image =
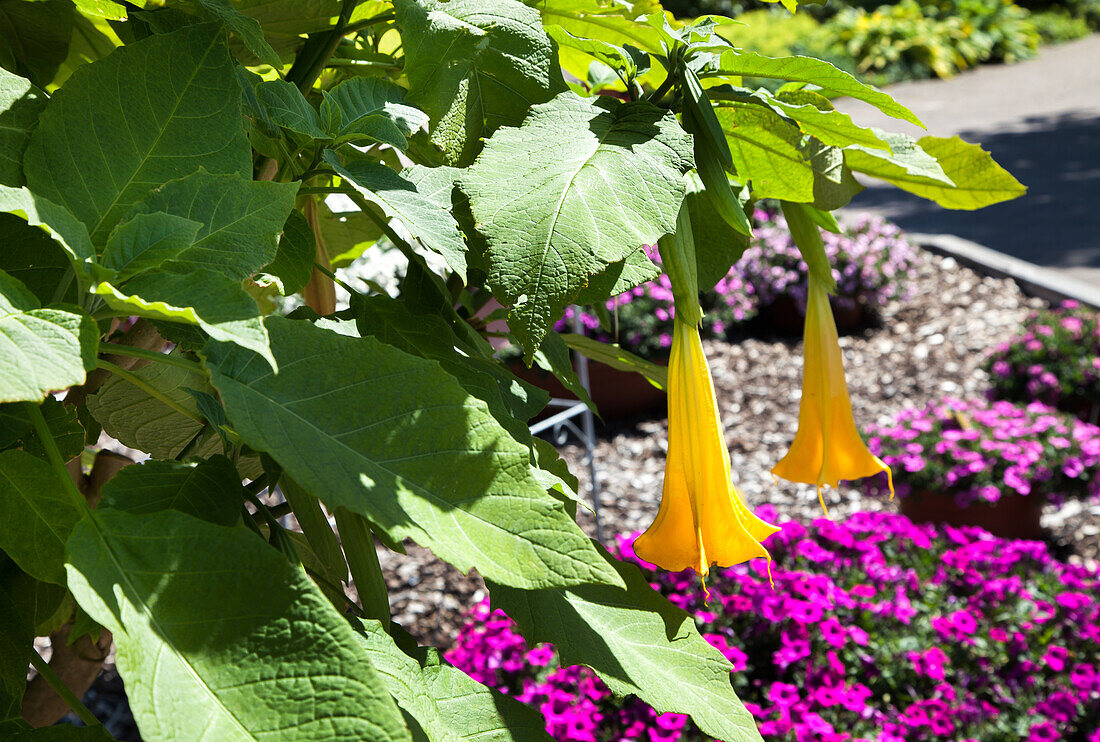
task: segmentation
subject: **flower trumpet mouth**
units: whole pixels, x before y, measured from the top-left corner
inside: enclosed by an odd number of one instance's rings
[[[779,529],[752,515],[731,482],[729,456],[725,445],[712,381],[703,351],[697,326],[676,318],[674,329],[668,376],[669,440],[661,505],[653,524],[635,541],[634,550],[639,557],[669,571],[692,568],[704,578],[712,565],[726,567],[757,557],[770,558],[761,542]]]
[[[772,469],[773,474],[789,481],[816,485],[823,509],[828,513],[820,493],[823,485],[837,486],[839,480],[853,480],[885,471],[888,477],[890,491],[893,496],[892,476],[888,466],[868,450],[855,426],[835,323],[825,286],[811,275],[810,279],[804,337],[804,370],[798,429],[789,451]]]

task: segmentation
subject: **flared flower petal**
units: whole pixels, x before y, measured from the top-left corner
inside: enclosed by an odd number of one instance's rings
[[[822,485],[836,486],[840,480],[853,480],[885,471],[890,478],[890,468],[867,449],[854,423],[836,327],[826,288],[811,275],[809,289],[804,338],[804,371],[798,430],[789,451],[772,470],[773,474],[789,481],[817,485],[820,500]],[[893,487],[891,477],[888,485],[892,495]]]
[[[757,557],[769,557],[761,542],[779,529],[752,515],[731,483],[729,457],[724,441],[713,385],[696,325],[675,320],[668,375],[669,441],[661,506],[653,523],[635,542],[634,549],[639,557],[671,572],[692,568],[704,578],[712,565],[726,567]]]

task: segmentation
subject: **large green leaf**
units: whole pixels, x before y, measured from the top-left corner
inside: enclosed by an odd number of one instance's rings
[[[635,694],[659,712],[688,713],[704,733],[727,742],[759,742],[761,738],[752,717],[733,691],[729,675],[732,668],[728,661],[702,638],[695,627],[694,618],[653,591],[639,570],[634,566],[608,559],[626,583],[626,588],[598,585],[526,591],[489,583],[493,607],[502,609],[514,620],[529,643],[552,642],[565,665],[586,664],[618,695]]]
[[[0,253],[0,269],[23,283],[42,304],[49,304],[60,294],[61,301],[73,303],[77,300],[77,286],[74,280],[67,289],[60,289],[71,266],[70,259],[62,247],[51,239],[48,232],[28,225],[25,220],[13,214],[0,213],[0,244],[4,245]]]
[[[19,716],[20,703],[25,689],[27,672],[37,627],[57,610],[65,594],[64,588],[40,582],[28,575],[0,553],[0,721]],[[0,735],[4,732],[0,725]]]
[[[413,718],[430,742],[550,742],[544,719],[538,711],[477,682],[461,671],[442,660],[434,648],[418,647],[413,639],[395,624],[389,627],[398,639],[388,633],[377,620],[365,620],[360,625],[359,642],[390,693],[405,712]]]
[[[646,102],[623,104],[608,98],[584,98],[565,92],[546,104],[534,107],[520,129],[502,128],[487,142],[485,151],[459,184],[469,197],[477,228],[488,240],[489,281],[498,299],[511,307],[510,327],[522,344],[528,361],[551,326],[592,277],[672,230],[685,192],[683,174],[692,167],[691,140],[672,115]]]
[[[40,114],[47,102],[45,93],[25,79],[0,68],[0,183],[16,187],[22,186],[24,182],[22,163],[24,150]]]
[[[885,180],[901,189],[935,202],[944,208],[962,210],[974,210],[1022,196],[1026,191],[1026,187],[994,161],[989,153],[976,144],[967,143],[957,136],[946,138],[925,136],[916,143],[921,151],[935,160],[942,169],[943,174],[955,185],[946,184],[940,179],[914,173],[907,165],[912,159],[882,159],[869,151],[858,148],[844,150],[846,161],[852,169]]]
[[[0,452],[0,521],[5,525],[0,530],[0,548],[10,556],[21,569],[37,579],[61,585],[65,585],[64,556],[64,544],[72,529],[84,513],[63,486],[50,464],[23,451],[9,450]]]
[[[126,684],[128,701],[145,739],[222,742],[280,739],[314,742],[356,739],[403,742],[410,737],[380,678],[358,648],[355,633],[300,569],[243,527],[229,528],[210,524],[172,509],[140,516],[105,508],[80,521],[68,543],[69,585],[80,606],[115,635],[118,669]]]
[[[45,198],[30,192],[27,188],[12,188],[0,185],[0,211],[20,217],[30,226],[39,228],[51,237],[71,258],[78,269],[86,271],[86,265],[93,260],[96,254],[86,227],[76,219],[69,210]]]
[[[274,364],[260,310],[254,298],[247,293],[240,282],[210,268],[191,268],[184,264],[174,264],[152,273],[142,274],[127,282],[121,289],[108,282],[99,283],[92,287],[93,292],[103,297],[110,307],[128,314],[199,326],[217,340],[236,343],[258,353]]]
[[[517,126],[533,104],[545,102],[557,92],[565,89],[553,44],[544,31],[538,12],[515,0],[398,0],[394,4],[405,53],[405,72],[410,82],[409,101],[430,115],[432,141],[442,149],[449,165],[466,166],[475,158],[481,139],[489,136],[500,126]]]
[[[826,145],[843,146],[855,144],[874,149],[889,150],[889,145],[874,128],[861,127],[853,123],[849,115],[831,108],[825,109],[811,103],[797,103],[796,93],[788,96],[767,99],[768,104],[797,122],[802,131],[816,137]],[[799,91],[804,97],[815,96],[831,106],[827,99],[815,93]]]
[[[366,138],[389,144],[400,149],[405,149],[408,145],[407,138],[428,124],[428,115],[405,102],[405,90],[399,86],[386,80],[369,77],[354,77],[341,83],[325,94],[321,106],[321,119],[330,124],[329,135],[338,142]]]
[[[930,179],[948,186],[954,186],[953,181],[947,177],[939,163],[919,146],[917,140],[905,134],[884,132],[877,129],[872,130],[889,145],[886,151],[857,144],[848,145],[844,150],[846,161],[852,169],[874,175],[879,172],[890,173],[901,173],[921,179]]]
[[[196,400],[186,389],[213,392],[204,376],[200,373],[176,366],[154,363],[135,370],[134,374],[164,397],[191,413],[193,417],[184,414],[122,378],[110,376],[95,394],[88,396],[87,407],[107,433],[127,446],[147,452],[154,458],[163,459],[174,458],[202,429]],[[208,447],[196,451],[197,456],[222,450],[217,436],[211,436]]]
[[[769,109],[751,104],[730,103],[717,109],[716,114],[728,141],[738,179],[746,183],[751,182],[753,193],[758,197],[804,202],[813,201],[814,172],[803,144],[803,134],[797,127]]]
[[[231,461],[222,456],[216,456],[206,461],[192,463],[150,460],[139,465],[124,468],[102,488],[101,507],[110,507],[137,514],[151,513],[163,510],[177,510],[217,525],[230,526],[239,524],[243,497],[240,476]]]
[[[332,150],[325,153],[325,160],[334,167],[337,173],[351,184],[370,202],[377,205],[385,215],[401,221],[412,235],[427,248],[443,256],[449,267],[466,281],[466,247],[456,221],[449,211],[449,199],[446,206],[431,195],[438,191],[432,187],[428,193],[422,193],[418,185],[384,165],[366,157],[352,157],[344,165]],[[426,168],[412,170],[412,174],[422,176]]]
[[[46,397],[38,407],[63,461],[70,461],[84,450],[85,432],[80,422],[77,409],[73,406],[64,404],[53,397]],[[17,443],[19,448],[39,458],[46,459],[48,455],[24,403],[0,403],[0,448],[5,448]]]
[[[102,244],[111,229],[131,207],[153,189],[202,167],[212,172],[251,175],[251,152],[242,124],[239,89],[222,29],[213,24],[186,27],[170,34],[154,35],[118,50],[92,64],[79,68],[51,100],[30,140],[23,163],[29,188],[70,210],[87,226],[95,244]],[[106,96],[104,91],[125,91]]]
[[[101,259],[101,264],[110,271],[107,275],[117,282],[121,282],[152,269],[177,256],[193,244],[203,223],[162,212],[145,214],[140,213],[121,223],[114,229],[109,237]]]
[[[898,103],[886,93],[860,82],[856,78],[825,61],[810,57],[796,56],[773,58],[753,52],[741,50],[730,50],[721,54],[720,74],[747,77],[774,78],[811,83],[829,91],[864,101],[888,115],[924,127],[919,119],[906,107]]]
[[[149,195],[136,205],[132,213],[163,212],[196,221],[203,225],[193,244],[176,258],[178,262],[214,269],[234,279],[245,278],[273,260],[277,249],[277,238],[294,204],[298,183],[258,182],[238,174],[220,175],[200,170],[190,175],[168,183]]]
[[[21,282],[0,270],[0,402],[32,401],[39,402],[52,392],[83,383],[87,372],[95,367],[98,347],[98,330],[90,317],[63,309],[41,308],[38,300]]]
[[[354,299],[352,308],[356,315],[358,330],[362,336],[371,336],[405,352],[438,362],[445,372],[456,379],[468,393],[485,402],[490,413],[518,440],[528,446],[530,437],[526,422],[545,407],[550,397],[542,390],[525,384],[495,359],[466,354],[462,349],[462,343],[448,323],[437,315],[418,315],[411,313],[403,302],[381,295]]]
[[[239,434],[252,448],[268,452],[298,483],[333,507],[342,506],[365,516],[392,540],[413,539],[465,572],[475,566],[481,574],[520,588],[616,580],[558,501],[537,484],[530,473],[528,450],[514,441],[492,417],[484,402],[470,395],[436,363],[403,352],[372,338],[347,337],[303,322],[271,317],[267,321],[280,371],[276,376],[254,355],[228,345],[210,344],[205,351],[214,383]]]
[[[654,3],[608,3],[601,0],[536,0],[530,3],[538,9],[545,25],[558,25],[575,37],[593,39],[620,46],[628,45],[657,54],[664,54],[660,33],[650,25],[633,21],[637,16],[655,10]]]
[[[38,2],[25,2],[21,0],[1,0],[0,5],[0,65],[44,88],[52,81],[59,66],[66,56],[76,14],[73,5],[66,0],[46,0]]]

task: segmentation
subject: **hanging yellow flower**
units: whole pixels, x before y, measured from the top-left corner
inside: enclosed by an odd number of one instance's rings
[[[653,524],[635,541],[634,548],[638,557],[673,572],[691,568],[705,578],[711,565],[730,566],[752,558],[769,556],[761,542],[779,529],[758,518],[749,511],[731,482],[728,451],[725,446],[713,385],[696,324],[680,320],[679,314],[675,322],[668,375],[669,441],[661,506]]]
[[[816,485],[823,509],[828,513],[820,493],[823,485],[837,486],[839,480],[852,480],[886,471],[892,497],[893,489],[890,469],[867,449],[854,423],[836,327],[825,285],[811,271],[804,334],[804,371],[798,430],[789,452],[772,468],[772,473],[789,481]]]

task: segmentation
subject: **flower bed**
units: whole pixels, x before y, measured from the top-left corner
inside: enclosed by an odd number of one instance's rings
[[[1026,322],[1027,331],[1008,342],[1000,344],[986,361],[985,368],[990,373],[991,395],[997,398],[1023,402],[1039,401],[1075,413],[1087,412],[1100,407],[1100,329],[1096,312],[1081,307],[1078,303],[1070,301],[1056,309],[1033,312]]]
[[[996,540],[981,530],[917,526],[895,513],[859,513],[841,524],[820,518],[807,528],[790,521],[767,544],[774,558],[771,588],[763,562],[711,571],[709,605],[694,574],[653,571],[633,556],[630,539],[620,539],[619,556],[642,566],[654,587],[694,615],[701,633],[733,663],[733,685],[755,717],[765,740],[807,742],[906,742],[958,740],[1052,742],[1058,739],[1100,741],[1100,572],[1055,561],[1040,542]],[[571,742],[703,740],[686,716],[658,714],[635,697],[617,701],[589,669],[560,666],[549,644],[529,649],[508,618],[483,602],[476,606],[448,659],[473,677],[541,709],[552,737]]]
[[[1007,493],[1048,498],[1058,503],[1068,497],[1095,496],[1100,488],[1096,475],[1100,467],[1100,429],[1035,402],[1023,408],[1009,402],[967,401],[948,398],[924,408],[901,410],[892,426],[870,426],[868,447],[893,468],[898,496],[924,491],[953,493],[960,507],[976,502],[994,503]],[[873,482],[872,488],[882,491],[881,482]]]

